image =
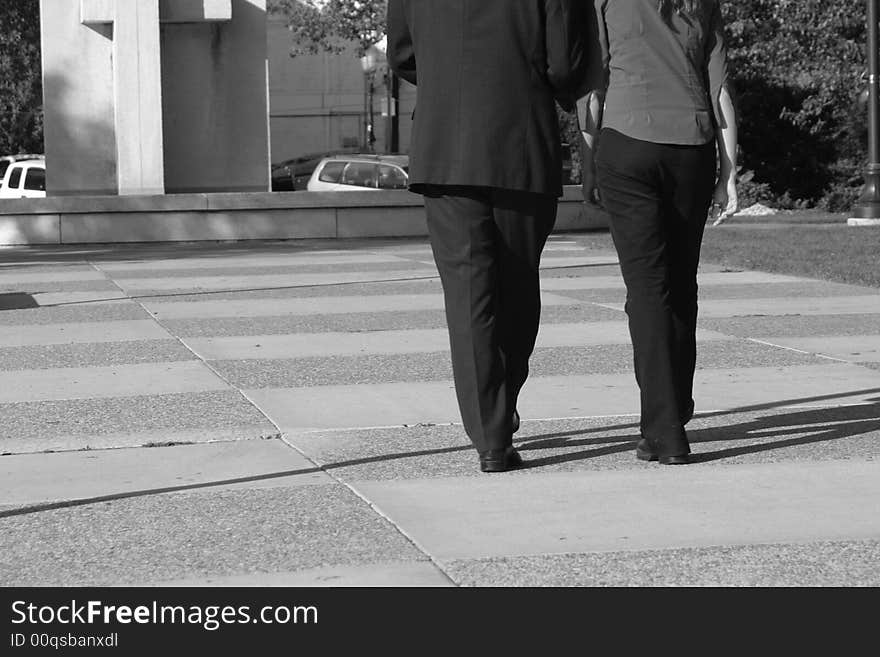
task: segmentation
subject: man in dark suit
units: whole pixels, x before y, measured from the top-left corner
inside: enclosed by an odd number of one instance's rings
[[[455,385],[464,428],[479,453],[483,472],[504,471],[523,463],[512,445],[512,434],[518,429],[517,397],[528,375],[528,360],[535,346],[540,314],[539,261],[545,242],[555,223],[558,197],[562,194],[561,142],[554,101],[571,110],[584,78],[590,14],[584,0],[389,0],[387,17],[388,61],[394,73],[418,87],[410,152],[410,189],[424,196],[430,240],[443,287]]]

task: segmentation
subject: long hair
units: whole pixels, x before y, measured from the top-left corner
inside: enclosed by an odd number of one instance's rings
[[[673,13],[684,14],[691,18],[697,19],[701,17],[703,10],[703,0],[658,0],[658,11],[668,23]]]

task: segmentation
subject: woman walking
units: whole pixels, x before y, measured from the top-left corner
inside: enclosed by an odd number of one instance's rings
[[[597,69],[591,77],[591,92],[578,103],[585,155],[584,190],[586,200],[594,200],[595,188],[611,219],[611,231],[627,291],[626,308],[633,347],[635,375],[641,396],[641,437],[636,450],[637,458],[668,464],[688,464],[690,449],[684,426],[694,413],[693,382],[696,359],[697,273],[702,237],[711,202],[717,223],[736,211],[735,161],[737,144],[736,117],[727,80],[727,62],[719,0],[594,0],[598,30]]]

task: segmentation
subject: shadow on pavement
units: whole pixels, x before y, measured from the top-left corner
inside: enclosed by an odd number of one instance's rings
[[[812,408],[756,419],[748,422],[720,427],[693,430],[689,433],[692,443],[754,439],[756,434],[778,436],[795,433],[797,437],[759,444],[754,444],[691,455],[695,464],[788,447],[838,440],[880,430],[880,397],[866,404],[826,408]],[[258,482],[305,474],[313,474],[341,468],[413,457],[470,451],[470,444],[451,447],[387,454],[325,464],[307,468],[191,484],[127,492],[75,500],[36,504],[0,511],[0,519],[59,509],[145,496],[212,488],[236,484]],[[533,469],[548,465],[581,460],[630,451],[638,439],[638,423],[626,423],[529,437],[516,442],[519,450],[530,455],[542,449],[588,445],[596,445],[595,449],[541,458],[529,458],[522,469]],[[837,394],[777,401],[772,403],[736,408],[700,416],[707,417],[731,415],[862,394],[880,393],[880,387]],[[633,428],[634,436],[608,438],[604,437],[576,439],[592,433]]]
[[[36,308],[40,306],[30,293],[19,292],[11,292],[9,293],[0,293],[0,311]]]

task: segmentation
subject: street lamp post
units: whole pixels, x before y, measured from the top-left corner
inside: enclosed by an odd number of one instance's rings
[[[376,72],[380,70],[385,61],[385,51],[374,44],[366,49],[361,59],[361,64],[365,77],[366,84],[365,95],[365,119],[366,123],[365,130],[365,147],[369,152],[373,152],[373,145],[376,141],[374,121],[374,88]]]
[[[880,225],[880,55],[878,35],[878,20],[880,16],[880,0],[867,0],[868,37],[867,42],[868,80],[868,161],[864,174],[865,181],[863,190],[853,209],[852,216],[848,221],[848,225]]]
[[[384,113],[386,119],[385,136],[387,153],[396,153],[399,149],[399,127],[397,107],[398,103],[399,89],[397,76],[391,71],[390,67],[386,67],[385,76],[386,96],[385,94]]]

